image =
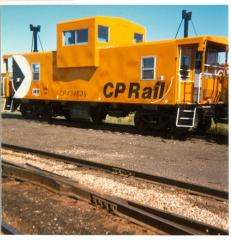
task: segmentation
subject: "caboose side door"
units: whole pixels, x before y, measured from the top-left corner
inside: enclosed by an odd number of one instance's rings
[[[197,51],[197,45],[183,45],[179,46],[179,59],[178,80],[178,103],[185,104],[189,103],[200,102],[201,80],[201,74],[202,68],[201,70],[202,55],[201,53]]]
[[[5,73],[3,78],[2,79],[2,97],[4,97],[4,106],[3,110],[11,110],[12,104],[13,88],[12,88],[13,70],[13,61],[12,57],[9,57],[5,59],[4,58],[3,65]]]

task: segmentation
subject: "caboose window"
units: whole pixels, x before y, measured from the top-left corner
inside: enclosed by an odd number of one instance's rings
[[[156,69],[155,71],[156,65],[156,57],[142,57],[141,66],[141,79],[144,80],[155,80],[155,73]]]
[[[64,45],[66,46],[68,45],[83,44],[88,43],[88,29],[81,29],[77,30],[67,31],[63,32],[64,41]]]
[[[143,42],[143,34],[135,33],[134,34],[134,42],[137,43]]]
[[[77,30],[76,33],[76,44],[88,43],[88,29],[79,29],[81,30]]]
[[[98,41],[103,42],[109,42],[109,28],[105,26],[98,25]]]
[[[39,81],[40,79],[40,64],[36,63],[35,63],[33,64],[32,65],[32,70],[33,80],[35,81]]]
[[[64,37],[64,45],[74,45],[76,40],[75,41],[76,36],[75,31],[67,31],[63,33]]]

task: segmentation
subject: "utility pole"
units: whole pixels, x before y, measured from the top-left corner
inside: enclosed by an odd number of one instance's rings
[[[33,31],[33,37],[34,45],[33,43],[34,47],[33,52],[38,52],[37,42],[38,32],[40,32],[40,25],[36,26],[33,26],[31,23],[30,25],[30,31]]]
[[[185,10],[183,10],[182,13],[182,18],[184,21],[184,38],[187,38],[188,36],[188,24],[191,19],[192,15],[192,12],[188,12]]]

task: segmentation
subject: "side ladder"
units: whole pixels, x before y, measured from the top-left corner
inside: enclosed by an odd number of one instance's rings
[[[6,88],[5,90],[6,82],[6,78],[5,75],[2,79],[1,84],[1,101],[2,99],[1,106],[1,111],[12,111],[14,102],[13,103],[13,98],[9,97],[6,97]]]
[[[4,100],[3,104],[4,108],[3,106],[3,111],[13,111],[13,107],[14,103],[13,99],[9,98],[7,98],[5,99]]]
[[[194,127],[195,123],[196,113],[196,107],[193,105],[184,105],[186,106],[182,106],[178,107],[177,111],[176,126],[179,127],[188,127],[186,128]]]

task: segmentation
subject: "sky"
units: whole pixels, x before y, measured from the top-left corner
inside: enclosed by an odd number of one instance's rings
[[[90,5],[86,6],[82,5],[72,5],[67,6],[63,5],[43,6],[24,6],[0,6],[1,20],[1,54],[31,52],[32,33],[29,28],[29,24],[37,25],[41,25],[41,32],[39,33],[42,44],[45,51],[56,50],[56,24],[62,21],[92,16],[109,16],[122,17],[137,23],[146,27],[147,33],[147,41],[170,39],[174,38],[181,20],[181,14],[182,10],[192,11],[192,19],[198,35],[217,35],[228,37],[228,5],[188,5],[184,6],[180,5],[149,5],[151,6],[133,5]],[[189,25],[189,36],[195,36],[191,22]],[[183,37],[183,23],[178,36]]]

